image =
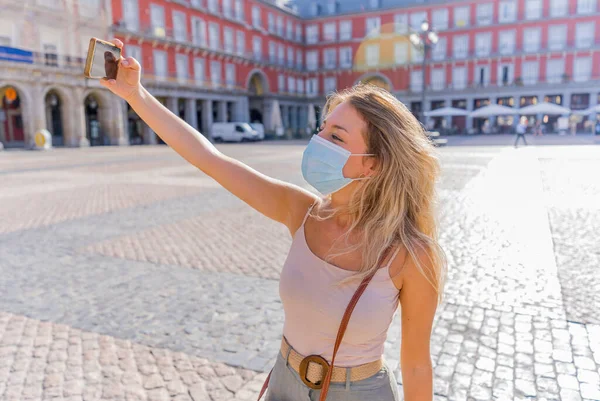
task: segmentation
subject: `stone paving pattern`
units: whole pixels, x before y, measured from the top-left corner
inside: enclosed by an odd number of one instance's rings
[[[0,153],[0,400],[254,400],[277,354],[283,322],[277,279],[291,240],[288,231],[252,210],[164,146]],[[439,184],[441,240],[450,262],[445,302],[438,307],[432,337],[432,360],[435,370],[435,400],[600,400],[600,214],[600,181],[594,177],[600,166],[600,148],[592,146],[511,148],[479,146],[440,148],[443,175]],[[304,186],[299,167],[304,143],[272,143],[219,146],[224,152],[269,175]],[[394,369],[402,395],[399,359],[401,326],[396,314],[385,345],[385,357]]]

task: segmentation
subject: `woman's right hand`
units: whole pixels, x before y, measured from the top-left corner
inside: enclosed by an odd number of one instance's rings
[[[141,67],[138,61],[131,57],[123,58],[122,56],[119,61],[116,79],[108,79],[104,78],[100,81],[101,85],[105,87],[118,96],[127,101],[139,93],[141,88],[140,78],[141,76]],[[123,44],[119,39],[115,39],[111,42],[123,51]]]

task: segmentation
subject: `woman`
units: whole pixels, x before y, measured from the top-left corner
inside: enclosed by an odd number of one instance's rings
[[[402,104],[387,92],[370,86],[359,86],[331,97],[326,106],[326,119],[317,136],[312,138],[303,155],[302,170],[305,179],[323,195],[317,196],[299,187],[270,178],[221,153],[199,133],[164,107],[140,85],[140,65],[134,58],[121,59],[116,80],[104,80],[101,84],[127,101],[140,117],[168,144],[183,157],[261,213],[285,225],[294,239],[281,274],[280,289],[285,315],[282,344],[270,381],[266,399],[270,401],[319,400],[319,383],[324,377],[321,365],[308,363],[301,378],[299,362],[308,356],[317,355],[329,362],[342,315],[362,279],[372,273],[373,277],[353,312],[337,356],[327,400],[393,401],[398,399],[396,381],[389,367],[382,357],[387,332],[396,308],[401,304],[402,332],[401,366],[405,401],[433,400],[433,389],[430,338],[435,312],[442,293],[446,270],[444,254],[437,242],[434,214],[434,186],[438,171],[437,160],[420,124]],[[115,44],[122,48],[123,44],[116,39]]]

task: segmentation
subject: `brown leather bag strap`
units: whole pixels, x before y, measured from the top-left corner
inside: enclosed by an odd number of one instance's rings
[[[332,356],[332,359],[321,389],[319,401],[325,401],[329,387],[336,354],[340,346],[352,313],[360,297],[361,297],[377,270],[375,270],[370,275],[364,278],[350,301],[340,324]],[[267,389],[271,374],[273,369],[272,369],[265,381],[257,399],[259,401]]]

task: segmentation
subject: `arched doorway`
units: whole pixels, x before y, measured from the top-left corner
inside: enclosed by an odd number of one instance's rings
[[[100,122],[100,109],[98,101],[94,94],[90,94],[85,99],[84,103],[85,107],[86,129],[86,136],[91,146],[103,146],[109,144],[109,138],[102,128]]]
[[[23,124],[22,103],[21,97],[17,89],[11,86],[0,88],[0,141],[7,147],[23,147],[25,144],[25,133]]]
[[[260,70],[253,70],[249,75],[247,86],[249,94],[249,103],[248,101],[249,109],[250,123],[258,123],[265,124],[264,117],[264,96],[269,93],[267,79],[264,73]]]
[[[46,127],[52,136],[52,146],[64,146],[64,128],[62,110],[63,103],[58,93],[54,90],[50,90],[46,95],[45,100]]]
[[[130,145],[140,145],[144,143],[143,133],[144,127],[143,128],[144,123],[134,110],[133,110],[129,104],[127,104],[127,133]]]
[[[373,75],[360,80],[362,83],[376,86],[384,89],[390,92],[391,88],[391,87],[388,80],[387,80],[383,77],[379,75]]]

